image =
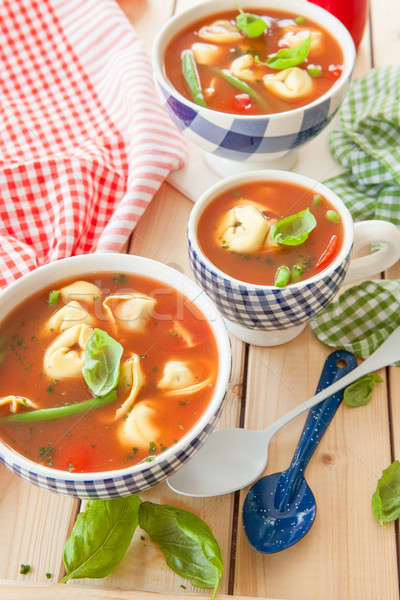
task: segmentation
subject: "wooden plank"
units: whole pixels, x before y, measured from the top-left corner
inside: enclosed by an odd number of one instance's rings
[[[164,185],[154,199],[133,233],[130,252],[150,257],[163,262],[189,275],[190,268],[188,263],[185,232],[188,217],[192,204],[188,199],[179,194],[168,185]],[[187,583],[173,573],[166,567],[164,559],[147,537],[142,541],[141,537],[143,532],[137,530],[131,546],[122,562],[112,574],[105,579],[86,582],[88,586],[98,586],[105,589],[112,588],[130,589],[168,593],[174,592],[184,594],[180,586]],[[221,587],[221,592],[226,592],[228,588],[229,569],[231,550],[231,536],[233,509],[233,496],[210,499],[198,499],[184,498],[171,492],[166,484],[162,484],[140,496],[155,502],[169,503],[192,511],[200,516],[209,524],[220,544],[224,559],[225,571]],[[233,359],[233,370],[230,388],[219,426],[230,427],[238,426],[241,400],[242,362],[242,344],[236,340],[232,340]]]
[[[382,10],[382,4],[377,0],[370,0],[371,22],[371,33],[373,45],[373,58],[374,66],[378,67],[382,65],[399,64],[400,60],[400,42],[399,29],[398,25],[400,21],[400,3],[396,0],[385,0],[384,10]],[[400,419],[400,406],[398,400],[400,396],[400,367],[390,367],[388,370],[389,392],[389,402],[391,422],[392,450],[392,458],[400,458],[400,433],[399,429]],[[384,275],[389,279],[400,279],[400,264],[398,263]],[[386,467],[392,461],[388,460],[375,474],[376,481],[380,476],[382,469]],[[397,526],[397,532],[399,536],[398,523]]]
[[[54,596],[59,600],[161,600],[177,600],[193,600],[194,595],[186,593],[177,595],[140,592],[131,591],[91,589],[87,587],[73,588],[60,585],[40,586],[14,585],[0,582],[2,589],[2,596],[8,600],[42,600],[54,600]],[[238,596],[217,595],[219,600],[252,600],[250,597]],[[196,598],[209,600],[209,595],[196,595]],[[274,600],[271,598],[265,598],[265,600]]]
[[[394,528],[390,527],[383,533],[373,517],[370,506],[371,495],[376,485],[376,473],[390,461],[390,450],[386,388],[383,384],[378,390],[372,403],[360,411],[341,407],[317,450],[307,471],[307,479],[317,499],[318,509],[316,521],[311,531],[300,543],[281,553],[269,556],[256,553],[249,545],[240,526],[239,530],[235,592],[240,594],[284,596],[290,600],[335,600],[339,599],[354,600],[398,599],[398,585]],[[284,413],[314,393],[324,359],[330,351],[317,341],[308,328],[299,338],[285,346],[271,349],[250,348],[247,399],[245,423],[247,427],[259,428],[271,423]],[[303,425],[304,417],[293,422],[278,434],[270,446],[268,473],[280,471],[288,466]],[[366,72],[370,66],[370,42],[367,34],[359,54],[356,75]],[[328,147],[320,150],[323,156],[328,156]],[[245,490],[241,495],[241,504],[245,495]]]
[[[129,20],[134,26],[136,30],[143,42],[148,52],[150,53],[153,41],[156,34],[172,14],[174,9],[175,0],[163,0],[160,2],[137,0],[116,0]]]
[[[51,572],[55,578],[59,578],[62,568],[62,555],[64,543],[77,510],[78,502],[72,498],[54,494],[38,488],[16,476],[2,466],[0,472],[0,578],[15,579],[21,581],[28,577],[31,583],[42,583],[46,581],[45,572]],[[30,564],[32,568],[28,576],[20,575],[20,563]]]

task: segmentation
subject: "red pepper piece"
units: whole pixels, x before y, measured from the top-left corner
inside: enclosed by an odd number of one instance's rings
[[[334,254],[337,246],[338,240],[338,236],[335,234],[333,234],[330,239],[328,244],[325,250],[323,251],[316,264],[316,268],[324,267],[330,261]]]
[[[331,78],[333,79],[337,79],[341,76],[342,72],[342,67],[339,65],[330,65],[328,72]]]
[[[252,106],[252,102],[250,96],[246,93],[241,93],[243,94],[238,94],[234,96],[233,103],[235,109],[244,112],[248,111]]]

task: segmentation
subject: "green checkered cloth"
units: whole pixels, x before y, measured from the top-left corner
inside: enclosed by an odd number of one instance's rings
[[[366,358],[376,350],[396,328],[400,326],[400,280],[379,280],[375,281],[367,281],[346,290],[336,301],[331,303],[311,321],[311,328],[320,341],[332,347],[349,350],[362,358]]]
[[[400,66],[384,66],[372,70],[366,75],[353,82],[339,112],[341,129],[332,131],[330,135],[330,148],[335,158],[346,170],[342,173],[323,182],[330,188],[345,202],[355,220],[381,219],[390,221],[400,226]]]

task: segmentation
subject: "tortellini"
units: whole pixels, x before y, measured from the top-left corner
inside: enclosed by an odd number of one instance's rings
[[[268,74],[263,77],[263,84],[268,91],[276,96],[285,100],[295,100],[309,95],[313,89],[313,81],[307,71],[298,67],[293,67],[279,71],[277,74]]]
[[[137,354],[133,354],[130,358],[122,363],[120,369],[120,374],[119,387],[125,388],[130,390],[128,396],[119,409],[116,410],[115,418],[117,419],[125,415],[130,411],[136,400],[138,395],[142,388],[145,382],[145,376],[140,364],[140,359]]]
[[[60,290],[62,298],[64,302],[68,302],[72,300],[76,300],[84,303],[93,304],[95,300],[101,296],[101,290],[94,284],[89,282],[83,281],[77,281],[64,287]]]
[[[269,229],[269,219],[255,206],[251,204],[236,205],[228,211],[221,221],[216,233],[217,237],[217,241],[221,246],[234,252],[253,252],[259,249],[262,245],[265,239]]]
[[[110,320],[114,325],[132,332],[143,332],[156,304],[155,299],[140,293],[133,293],[131,294],[117,294],[108,296],[103,302],[103,306]]]
[[[199,31],[198,34],[201,39],[214,43],[232,43],[241,39],[242,35],[236,26],[228,20],[217,20],[211,24],[203,26]]]
[[[89,339],[93,333],[93,329],[85,324],[80,324],[67,329],[60,334],[48,348],[44,356],[44,371],[51,379],[60,379],[79,376],[84,363],[84,350]]]
[[[221,54],[222,50],[220,47],[214,44],[206,43],[202,43],[200,42],[192,44],[192,50],[196,63],[203,65],[208,65],[215,64],[218,60]]]
[[[157,415],[157,402],[150,399],[139,402],[133,406],[126,419],[123,419],[118,432],[119,439],[121,443],[127,446],[140,448],[148,451],[151,442],[156,442],[160,435],[160,429],[156,426],[154,422]]]
[[[158,388],[166,392],[166,395],[184,395],[196,393],[208,385],[210,385],[210,377],[199,382],[196,382],[197,377],[184,361],[170,361],[165,364],[162,377],[158,383]]]
[[[61,332],[76,325],[81,324],[93,325],[94,321],[93,317],[88,312],[80,303],[73,299],[57,311],[51,316],[46,325],[46,332]]]
[[[9,408],[11,413],[17,413],[19,406],[37,409],[38,408],[37,404],[25,397],[13,395],[9,395],[4,397],[0,398],[0,406],[4,406],[9,404]]]
[[[285,28],[285,34],[278,43],[279,46],[284,47],[293,47],[298,45],[311,34],[310,53],[320,53],[323,48],[323,36],[322,32],[312,28],[302,28],[294,26],[289,26]]]
[[[230,70],[233,75],[238,78],[245,81],[250,82],[254,82],[256,79],[256,74],[253,68],[255,63],[253,55],[246,54],[237,58],[232,62]]]

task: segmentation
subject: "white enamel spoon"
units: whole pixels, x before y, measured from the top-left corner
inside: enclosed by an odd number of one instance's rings
[[[166,480],[172,490],[183,495],[198,497],[216,496],[232,492],[251,484],[263,473],[268,461],[268,446],[271,439],[279,429],[301,414],[363,376],[400,360],[400,328],[397,328],[373,354],[355,369],[310,399],[295,408],[264,430],[237,429],[228,429],[215,431],[195,455],[184,464],[182,468]]]

